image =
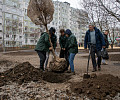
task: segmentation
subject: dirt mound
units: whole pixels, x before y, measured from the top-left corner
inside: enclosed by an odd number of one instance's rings
[[[0,86],[2,86],[6,84],[6,83],[10,81],[15,82],[21,85],[23,83],[29,82],[32,81],[37,82],[35,81],[40,81],[44,80],[48,82],[56,83],[65,82],[67,77],[67,79],[69,79],[69,75],[62,74],[50,72],[43,72],[38,69],[34,67],[28,62],[23,62],[25,63],[20,64],[13,68],[10,68],[12,69],[6,71],[2,73],[0,73]]]
[[[120,61],[120,54],[110,54],[109,57],[110,59],[108,60],[115,61]]]
[[[0,60],[0,66],[6,65],[5,66],[7,67],[12,65],[14,63],[8,60]]]
[[[87,96],[91,99],[94,100],[98,99],[96,100],[103,100],[107,99],[107,96],[110,95],[112,97],[114,97],[118,94],[116,93],[120,93],[120,79],[117,77],[115,77],[111,75],[99,75],[101,76],[97,76],[97,78],[93,78],[86,80],[81,81],[83,82],[75,83],[71,83],[71,91],[77,94],[78,95],[84,94],[82,95]]]

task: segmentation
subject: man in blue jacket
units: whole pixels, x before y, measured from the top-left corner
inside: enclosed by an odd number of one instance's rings
[[[86,33],[84,43],[84,48],[87,49],[87,45],[90,50],[90,46],[89,43],[92,44],[91,49],[91,55],[93,67],[93,72],[97,71],[97,65],[98,67],[99,72],[101,69],[101,52],[102,48],[105,48],[105,41],[102,34],[99,29],[98,30],[95,26],[94,28],[94,25],[89,25],[89,29]],[[98,60],[96,64],[95,53],[97,54]]]

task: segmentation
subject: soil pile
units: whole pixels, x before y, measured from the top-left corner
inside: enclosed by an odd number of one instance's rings
[[[7,67],[12,65],[13,63],[13,62],[6,60],[1,60],[0,62],[0,66],[6,66]]]
[[[40,70],[34,67],[28,62],[23,62],[25,63],[20,64],[15,67],[8,70],[2,73],[0,73],[0,86],[2,86],[6,84],[10,81],[15,82],[21,85],[23,83],[27,83],[31,81],[34,81],[35,82],[44,80],[48,82],[57,83],[65,82],[68,78],[69,80],[70,75],[63,74],[50,72],[43,72]]]
[[[109,57],[110,59],[108,60],[115,61],[120,61],[120,54],[110,54]]]
[[[34,81],[39,81],[37,80],[41,79],[41,75],[39,70],[33,67],[29,62],[25,62],[25,63],[20,64],[15,67],[8,70],[2,73],[1,74],[2,77],[0,77],[0,82],[1,84],[0,85],[5,84],[7,84],[5,83],[11,81],[14,82],[18,82],[16,83],[21,84],[25,82]]]
[[[93,78],[86,80],[81,81],[83,82],[75,83],[71,83],[71,91],[77,94],[77,95],[84,94],[82,95],[87,96],[91,99],[103,100],[107,99],[108,95],[112,96],[110,97],[114,97],[118,94],[116,93],[120,93],[120,79],[117,77],[115,77],[111,75],[104,75],[106,74],[98,76],[96,77],[98,78]]]

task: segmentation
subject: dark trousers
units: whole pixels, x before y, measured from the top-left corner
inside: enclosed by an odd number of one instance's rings
[[[62,50],[61,48],[60,54],[60,58],[65,58],[67,62],[67,66],[66,70],[68,70],[69,64],[69,54],[67,50]]]
[[[93,67],[95,70],[98,64],[98,68],[100,68],[101,62],[101,51],[98,51],[96,48],[96,46],[92,46],[91,49],[91,55]],[[96,54],[98,58],[97,57],[97,62],[96,64],[96,59],[95,54]]]
[[[44,65],[46,58],[46,52],[42,51],[37,51],[38,55],[40,59],[40,69],[44,70]]]
[[[66,54],[66,51],[61,49],[60,54],[60,58],[65,58]]]

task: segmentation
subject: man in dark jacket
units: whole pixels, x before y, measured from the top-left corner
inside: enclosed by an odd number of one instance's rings
[[[57,43],[57,36],[55,34],[56,31],[55,28],[51,27],[49,31],[51,40],[54,50],[56,49]],[[46,55],[47,55],[45,63],[45,69],[47,69],[48,62],[49,58],[50,51],[48,51]]]
[[[94,28],[94,25],[89,25],[89,30],[86,32],[84,44],[84,48],[87,49],[87,45],[89,48],[89,50],[91,46],[91,54],[91,55],[93,67],[93,72],[97,71],[97,64],[98,66],[98,70],[101,70],[101,52],[102,48],[105,48],[105,42],[102,34],[99,29],[98,30],[95,26]],[[96,65],[95,53],[97,54],[98,60]],[[90,45],[91,43],[93,45],[90,46]]]
[[[109,30],[105,30],[104,34],[103,35],[105,42],[106,46],[105,44],[105,48],[108,48],[109,47],[109,43],[108,38]],[[107,65],[104,59],[102,59],[102,63],[103,65]]]
[[[67,49],[69,53],[69,60],[70,68],[72,73],[75,74],[74,67],[74,60],[75,56],[78,52],[78,46],[76,38],[72,33],[71,30],[67,29],[65,32],[65,33],[68,38],[67,42],[65,47],[67,47],[64,49]]]
[[[50,51],[49,50],[50,48],[51,50],[49,41],[49,37],[48,33],[44,32],[45,33],[42,33],[40,38],[35,48],[36,53],[37,52],[40,59],[40,69],[43,70],[44,70],[44,65],[46,58],[46,52]]]

